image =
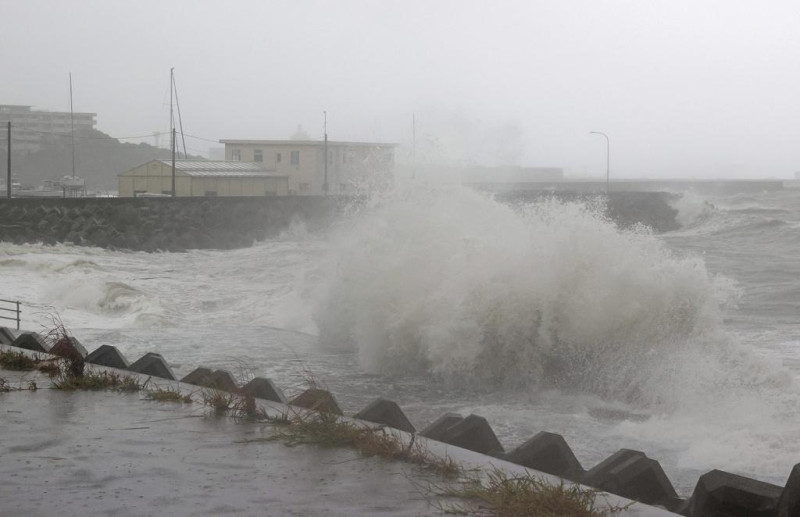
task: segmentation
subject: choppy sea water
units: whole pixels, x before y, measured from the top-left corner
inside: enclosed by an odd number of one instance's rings
[[[23,326],[33,330],[47,329],[56,315],[89,350],[106,343],[116,345],[131,361],[150,350],[164,354],[180,377],[200,365],[228,369],[241,378],[254,375],[270,377],[287,391],[300,390],[311,376],[333,391],[347,412],[356,412],[378,395],[397,401],[419,429],[446,411],[486,416],[508,451],[541,430],[562,433],[586,469],[622,447],[637,449],[659,460],[680,493],[688,496],[700,474],[717,467],[781,485],[800,458],[800,326],[800,192],[790,191],[717,197],[686,193],[675,201],[683,229],[656,236],[644,229],[620,231],[594,207],[551,201],[516,209],[461,188],[418,187],[391,194],[341,219],[324,234],[311,234],[299,223],[276,238],[241,250],[146,254],[77,247],[0,244],[0,297],[23,301]]]

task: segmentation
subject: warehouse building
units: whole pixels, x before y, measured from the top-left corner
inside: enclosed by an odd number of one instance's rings
[[[177,197],[249,196],[253,197],[270,196],[284,196],[288,194],[288,175],[268,170],[254,163],[223,161],[185,160],[175,160],[175,188]],[[172,162],[168,160],[153,160],[119,175],[119,197],[127,197],[166,195],[172,195]]]

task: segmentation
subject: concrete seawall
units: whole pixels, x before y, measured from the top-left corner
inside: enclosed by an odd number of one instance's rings
[[[303,197],[237,198],[85,198],[80,199],[36,198],[0,199],[0,241],[18,244],[41,242],[47,244],[64,243],[141,251],[181,251],[189,249],[228,249],[246,247],[275,235],[295,221],[301,221],[311,230],[327,226],[342,210],[358,201],[352,198]],[[668,203],[670,195],[656,192],[617,192],[609,196],[572,192],[548,192],[516,191],[495,195],[498,201],[513,204],[534,202],[548,196],[570,201],[585,201],[599,198],[605,202],[609,217],[623,227],[640,222],[659,232],[677,229],[676,212]]]
[[[74,244],[145,251],[180,251],[197,248],[229,249],[250,246],[254,242],[274,235],[290,225],[293,220],[301,220],[312,227],[324,224],[334,216],[343,200],[328,199],[316,197],[277,197],[273,198],[151,198],[17,199],[0,200],[0,240],[17,244],[39,242],[50,244],[69,242]]]

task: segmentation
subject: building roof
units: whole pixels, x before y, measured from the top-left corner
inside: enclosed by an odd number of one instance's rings
[[[192,160],[175,160],[175,169],[189,176],[202,177],[207,177],[211,176],[218,177],[222,176],[229,177],[287,177],[287,175],[277,173],[274,171],[266,169],[250,162],[230,161]],[[173,166],[171,160],[154,160],[169,167]]]
[[[247,140],[225,139],[218,142],[225,144],[261,145],[306,146],[323,146],[325,141],[315,140]],[[368,147],[395,147],[399,144],[394,143],[378,142],[363,142],[341,141],[333,141],[329,140],[327,145],[332,146]]]

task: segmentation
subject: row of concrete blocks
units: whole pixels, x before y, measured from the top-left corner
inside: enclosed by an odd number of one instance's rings
[[[524,466],[647,504],[661,506],[670,511],[689,517],[716,515],[729,516],[800,517],[800,463],[795,465],[784,488],[719,470],[713,470],[700,477],[690,499],[680,498],[658,462],[635,450],[621,449],[588,471],[583,468],[562,435],[542,431],[509,453],[505,451],[485,418],[475,415],[464,416],[448,412],[419,433],[395,402],[377,398],[353,418],[383,425]],[[177,381],[168,364],[161,355],[150,352],[131,364],[116,347],[104,345],[89,354],[76,338],[61,339],[50,348],[39,334],[27,332],[18,335],[13,331],[0,327],[0,343],[69,358],[81,357],[85,362]],[[248,394],[257,398],[318,411],[343,414],[334,396],[326,390],[311,388],[290,400],[268,379],[256,378],[240,388],[230,372],[199,367],[181,379],[180,382],[239,394]]]

